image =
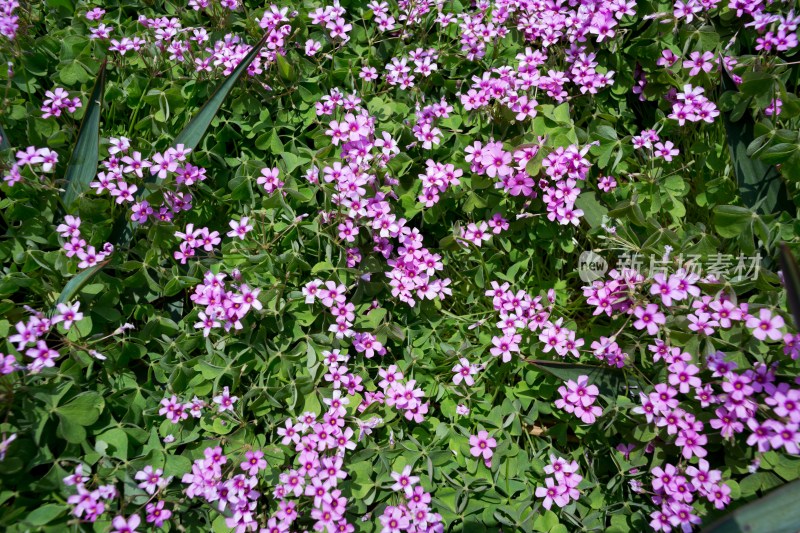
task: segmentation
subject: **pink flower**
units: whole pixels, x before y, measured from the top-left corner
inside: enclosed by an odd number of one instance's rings
[[[307,56],[313,56],[322,48],[322,44],[320,42],[310,39],[308,39],[305,44],[305,48],[304,51]]]
[[[679,155],[680,151],[676,148],[674,148],[674,144],[670,141],[667,141],[664,143],[659,142],[654,144],[654,156],[663,158],[664,160],[668,162],[672,161],[673,157]]]
[[[248,224],[249,220],[249,217],[243,217],[238,221],[233,220],[229,221],[229,225],[232,229],[226,235],[233,238],[237,236],[240,240],[244,240],[245,236],[248,232],[252,231],[253,227],[252,225]]]
[[[746,321],[746,326],[751,330],[754,337],[764,342],[768,338],[771,340],[779,340],[783,337],[780,329],[786,324],[780,315],[773,316],[769,309],[763,308],[759,310],[759,317],[749,316]]]
[[[172,478],[163,478],[163,469],[154,469],[148,464],[144,469],[138,472],[134,476],[136,480],[141,481],[137,486],[151,495],[155,494],[156,491],[166,487],[169,482]]]
[[[141,520],[139,515],[133,514],[126,520],[124,516],[116,516],[111,523],[113,528],[112,533],[137,533],[137,528],[140,524]]]
[[[518,334],[506,335],[502,337],[496,336],[492,338],[492,343],[494,347],[490,349],[490,354],[495,357],[502,356],[502,362],[509,362],[512,356],[512,352],[519,352],[519,347],[518,343],[520,342],[522,337]]]
[[[411,497],[413,493],[415,484],[419,481],[419,476],[411,476],[411,466],[406,465],[401,473],[392,472],[391,475],[395,482],[391,488],[394,491],[402,491],[407,497]]]
[[[279,170],[276,166],[275,168],[265,168],[261,170],[261,176],[257,178],[257,184],[262,185],[267,193],[270,194],[284,186],[284,182],[279,179]]]
[[[566,494],[567,488],[560,484],[556,484],[554,479],[550,477],[545,478],[545,487],[537,487],[535,491],[535,496],[538,498],[545,498],[542,504],[545,509],[549,510],[555,502],[558,507],[565,507],[569,502],[569,498]]]
[[[487,464],[487,466],[490,466],[490,462],[494,452],[493,451],[497,446],[496,438],[490,437],[488,432],[484,430],[480,430],[477,435],[471,435],[469,439],[470,449],[470,454],[474,457],[478,458],[482,457]]]
[[[474,383],[474,379],[472,376],[477,373],[478,370],[465,358],[460,358],[459,361],[452,369],[455,374],[453,377],[453,383],[457,385],[463,380],[467,386],[472,386]]]
[[[637,319],[633,325],[637,330],[647,329],[648,334],[655,335],[659,329],[659,325],[665,324],[666,320],[665,315],[658,310],[658,304],[647,304],[646,308],[638,305],[634,310],[634,315]]]
[[[221,394],[213,398],[213,401],[219,405],[218,412],[223,413],[221,412],[229,411],[233,412],[233,408],[234,404],[238,399],[238,397],[230,395],[229,388],[228,386],[225,386]]]
[[[240,464],[240,468],[246,472],[250,476],[254,476],[261,470],[266,469],[267,463],[265,459],[263,459],[264,453],[258,449],[254,451],[249,451],[245,453],[245,460]]]
[[[581,419],[584,423],[591,424],[595,422],[597,416],[602,415],[602,408],[593,404],[599,394],[597,386],[588,384],[588,376],[583,375],[578,377],[577,381],[569,380],[566,382],[566,386],[559,387],[558,391],[562,398],[555,400],[555,405],[560,409],[564,409],[566,412],[573,413]]]
[[[151,503],[147,504],[146,509],[147,515],[146,519],[148,523],[152,523],[157,527],[161,527],[166,519],[167,520],[172,516],[172,512],[164,507],[165,501],[159,501],[156,503]]]

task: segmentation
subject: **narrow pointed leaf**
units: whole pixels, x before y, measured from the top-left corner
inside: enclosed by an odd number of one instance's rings
[[[187,148],[194,150],[202,139],[225,99],[238,80],[257,56],[266,42],[268,34],[264,36],[242,60],[232,72],[218,86],[209,99],[176,137],[173,146],[182,144]],[[119,248],[127,247],[131,240],[137,224],[124,216],[117,220],[112,231],[111,241]],[[163,180],[154,176],[149,176],[147,181],[160,184]],[[137,198],[146,191],[143,186],[137,193]]]
[[[237,81],[256,57],[265,43],[268,35],[266,34],[262,38],[232,72],[216,89],[209,99],[185,127],[175,140],[174,145],[181,144],[188,148],[195,149],[199,143],[225,99]]]
[[[800,530],[800,507],[796,504],[800,496],[800,481],[796,481],[769,493],[763,497],[739,508],[703,530],[702,533],[794,533]]]
[[[65,174],[67,185],[62,197],[63,204],[68,211],[80,195],[88,189],[91,182],[96,176],[99,159],[99,128],[106,77],[106,61],[101,66],[78,134],[78,138]]]
[[[98,272],[107,264],[111,261],[108,259],[100,263],[99,263],[94,266],[83,270],[71,278],[67,284],[65,285],[54,306],[53,309],[60,303],[73,302],[77,294],[84,285]]]
[[[579,376],[586,375],[590,384],[596,385],[603,395],[614,396],[625,393],[630,389],[640,387],[638,381],[617,368],[608,366],[592,365],[541,360],[528,361],[539,369],[565,381],[570,380],[576,381]]]
[[[787,294],[787,304],[794,317],[796,327],[800,329],[800,267],[792,253],[786,244],[781,244],[780,262]]]
[[[6,134],[2,126],[2,124],[0,124],[0,151],[3,151],[11,148],[11,147]]]

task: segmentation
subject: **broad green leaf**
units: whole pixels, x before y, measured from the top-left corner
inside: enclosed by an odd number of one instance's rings
[[[102,108],[106,77],[106,62],[102,63],[94,87],[87,105],[84,117],[78,135],[77,141],[65,173],[66,189],[62,196],[63,203],[68,212],[79,196],[89,188],[89,184],[96,176],[99,159],[99,138],[100,116]]]
[[[591,191],[584,191],[578,198],[574,204],[584,212],[584,217],[592,228],[596,228],[601,226],[604,214],[607,215],[608,209],[601,204],[597,199],[595,193]]]
[[[30,513],[27,516],[24,520],[27,523],[34,526],[43,526],[50,523],[67,511],[67,506],[55,504],[46,504],[38,507]]]
[[[737,237],[751,225],[754,219],[754,213],[748,209],[743,207],[728,205],[719,206],[714,209],[714,221],[715,227],[719,235],[726,238],[732,238]]]
[[[291,65],[284,56],[280,54],[276,54],[276,60],[278,68],[279,73],[282,79],[288,83],[292,83],[296,80],[297,76],[295,71]]]
[[[230,422],[217,417],[213,418],[207,417],[203,417],[200,421],[200,427],[209,432],[220,435],[225,435],[231,432],[234,428],[234,424]]]
[[[793,533],[800,530],[800,507],[796,504],[800,496],[800,481],[796,481],[762,497],[736,510],[703,530],[702,533],[738,533],[742,532],[755,533]]]
[[[107,445],[106,449],[106,453],[110,456],[123,460],[128,460],[128,435],[122,428],[115,427],[101,434],[96,437],[96,442],[103,442]]]
[[[98,392],[89,391],[77,395],[65,404],[57,407],[56,412],[59,416],[64,418],[75,424],[82,426],[88,426],[97,421],[103,409],[105,403],[102,396]]]
[[[783,210],[794,213],[797,211],[788,199],[787,191],[780,174],[775,167],[757,159],[751,159],[747,154],[747,148],[753,142],[755,122],[748,113],[744,113],[738,120],[734,120],[731,112],[723,112],[722,117],[727,136],[727,140],[734,172],[743,204],[762,214],[767,214]],[[726,90],[737,91],[736,86],[723,66],[722,71],[722,85]]]

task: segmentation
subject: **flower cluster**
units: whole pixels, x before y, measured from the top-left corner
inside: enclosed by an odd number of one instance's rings
[[[83,464],[78,464],[73,473],[63,479],[64,485],[74,487],[78,494],[71,494],[67,499],[67,503],[72,507],[72,514],[79,519],[94,523],[106,510],[106,505],[119,497],[116,487],[112,484],[98,486],[94,489],[90,490],[87,486],[90,480],[89,476],[83,474]]]
[[[19,6],[19,2],[16,0],[0,0],[0,34],[8,39],[13,41],[19,28],[18,22],[19,18],[15,13],[15,11]]]
[[[200,418],[207,403],[196,396],[189,402],[185,403],[181,403],[176,395],[172,395],[171,397],[162,399],[160,403],[161,407],[158,414],[164,416],[172,423],[176,424],[183,420],[187,419],[190,415],[194,418]]]
[[[491,219],[487,221],[482,221],[478,223],[469,223],[466,228],[461,228],[461,234],[457,236],[457,239],[469,242],[480,248],[482,243],[489,240],[493,234],[496,235],[509,228],[509,222],[499,213],[495,213]]]
[[[354,27],[343,18],[346,13],[345,9],[335,2],[333,6],[320,7],[313,11],[309,12],[309,18],[312,24],[320,26],[327,30],[329,38],[339,44],[347,43],[350,40],[349,33]],[[315,42],[316,48],[315,53],[321,46],[321,44]],[[308,42],[306,48],[308,56],[314,54],[308,54]]]
[[[719,116],[720,113],[715,104],[703,96],[704,90],[702,87],[693,87],[690,83],[683,86],[683,91],[676,94],[677,101],[673,104],[672,111],[668,118],[677,120],[679,125],[683,126],[686,121],[693,122],[706,121],[704,122],[713,123],[715,117]]]
[[[429,412],[430,402],[423,402],[424,392],[421,388],[416,387],[416,380],[412,379],[404,382],[404,373],[395,365],[391,365],[387,368],[381,368],[378,373],[382,380],[377,384],[384,393],[380,396],[373,396],[370,403],[375,402],[384,403],[388,406],[402,411],[406,419],[419,423],[423,422],[424,416]]]
[[[564,410],[569,413],[574,413],[583,422],[587,424],[593,424],[598,416],[602,415],[602,408],[594,404],[599,393],[598,386],[588,383],[588,376],[582,375],[577,378],[577,381],[569,380],[563,385],[558,388],[558,392],[561,397],[554,402],[556,407]]]
[[[386,533],[444,531],[436,504],[449,504],[413,474],[418,457],[406,439],[429,437],[419,424],[446,416],[434,439],[417,446],[438,465],[437,444],[469,439],[468,467],[490,468],[499,442],[519,428],[481,430],[480,420],[507,419],[509,402],[496,401],[505,383],[495,377],[514,376],[520,403],[532,400],[529,389],[553,391],[530,380],[546,379],[521,370],[529,360],[522,354],[594,359],[599,373],[627,366],[626,380],[649,379],[618,393],[623,394],[605,431],[594,433],[573,457],[589,457],[593,446],[635,426],[652,437],[643,450],[659,459],[645,472],[631,467],[634,492],[640,494],[653,528],[689,531],[711,506],[723,510],[732,499],[721,470],[711,469],[718,441],[747,447],[757,457],[768,452],[800,455],[800,379],[783,379],[800,357],[800,338],[774,306],[774,289],[739,303],[735,288],[673,262],[650,280],[635,268],[620,267],[582,289],[600,336],[589,348],[578,334],[586,309],[569,300],[574,277],[539,295],[514,288],[547,286],[522,271],[529,244],[541,245],[548,222],[579,227],[594,201],[611,207],[601,222],[607,236],[618,245],[630,231],[610,200],[641,201],[649,221],[660,184],[651,172],[681,156],[693,139],[667,139],[680,125],[682,134],[711,133],[719,113],[711,83],[728,74],[739,85],[755,64],[770,75],[756,81],[783,89],[787,81],[769,70],[784,59],[752,64],[752,57],[726,57],[740,47],[736,39],[722,51],[711,20],[725,12],[725,27],[739,23],[752,32],[751,43],[762,56],[797,48],[798,14],[775,13],[782,3],[761,0],[676,0],[664,9],[633,18],[640,9],[635,0],[475,1],[456,10],[444,0],[370,0],[365,8],[348,11],[336,0],[301,14],[275,5],[252,15],[241,0],[186,0],[184,8],[130,13],[81,8],[74,26],[95,42],[82,55],[108,49],[126,82],[107,96],[118,101],[161,95],[190,114],[215,78],[229,77],[250,53],[243,97],[232,94],[235,142],[205,146],[197,158],[221,168],[260,158],[246,143],[268,127],[294,130],[282,132],[293,150],[312,157],[288,161],[286,172],[264,167],[255,179],[276,209],[273,217],[295,221],[289,230],[308,217],[314,238],[292,242],[292,266],[270,260],[247,274],[294,306],[301,287],[305,304],[322,303],[326,333],[300,331],[297,321],[281,332],[280,320],[256,325],[250,355],[237,353],[200,396],[192,394],[202,369],[186,367],[179,393],[139,394],[147,406],[126,417],[113,380],[82,383],[116,400],[85,430],[90,441],[124,420],[153,433],[151,414],[156,411],[173,425],[194,417],[190,435],[196,444],[233,420],[242,426],[228,437],[183,451],[184,441],[162,451],[197,454],[189,472],[168,459],[129,473],[119,470],[115,481],[127,487],[124,501],[113,484],[100,485],[81,463],[65,481],[74,518],[57,519],[94,523],[113,506],[122,510],[103,520],[115,533],[134,533],[144,523],[154,528],[182,529],[181,514],[210,504],[235,532],[287,533],[299,529],[353,533],[351,496],[363,486],[369,499],[356,507],[381,510],[362,518],[378,521],[372,528]],[[192,210],[192,187],[207,179],[207,171],[189,162],[192,151],[180,143],[161,152],[168,126],[177,120],[163,104],[143,141],[157,148],[133,148],[131,138],[106,136],[127,129],[111,117],[103,122],[102,151],[108,153],[90,187],[108,197],[64,207],[75,210],[57,227],[67,258],[77,257],[79,269],[102,267],[115,247],[108,243],[95,250],[78,216],[101,220],[100,210],[121,210],[139,225],[152,221],[176,223],[174,261],[200,269],[203,280],[189,291],[195,306],[179,327],[197,332],[190,339],[242,330],[250,310],[262,310],[259,294],[225,266],[256,249],[252,204],[235,190],[225,206],[214,205],[217,187],[201,187],[191,224],[180,213]],[[20,371],[45,374],[31,379],[31,387],[60,388],[65,372],[48,371],[88,328],[79,304],[58,303],[50,315],[38,312],[17,323],[7,339],[12,355],[0,354],[0,376]],[[9,62],[9,116],[13,136],[23,133],[21,109],[41,109],[27,124],[52,146],[66,146],[72,133],[55,117],[74,112],[83,104],[59,86],[40,94],[19,94],[20,80]],[[534,490],[545,509],[566,507],[563,517],[577,527],[589,507],[574,504],[582,496],[578,462],[550,455],[543,484]],[[12,207],[38,185],[57,203],[59,154],[32,146],[18,152],[3,180],[11,188],[25,177],[34,177],[10,194]],[[593,425],[603,413],[598,388],[582,375],[559,386],[555,407]],[[18,0],[0,0],[0,35],[12,39],[52,24],[21,9],[25,30],[19,33]],[[470,276],[457,276],[458,302],[444,271],[480,264],[482,275],[516,263],[484,293],[492,302],[475,298]],[[796,114],[789,89],[751,99],[748,109],[767,116]],[[13,267],[48,288],[64,261],[42,268],[41,251]],[[29,421],[6,420],[0,443],[1,462],[18,431],[30,443]],[[116,299],[132,320],[163,312],[161,303],[138,305],[140,297]],[[551,244],[565,251],[598,233],[557,230]],[[667,27],[669,49],[640,48],[645,28]],[[272,373],[270,355],[308,352],[308,360]],[[59,423],[69,430],[68,409],[26,400],[38,417],[58,408]],[[237,31],[258,26],[266,36],[259,52]],[[618,74],[607,67],[642,50],[641,62]],[[375,435],[356,459],[365,469],[351,471],[346,459],[367,436]],[[215,232],[197,219],[210,213],[229,223]],[[99,446],[99,475],[111,459],[128,461]],[[636,106],[606,106],[631,88]],[[172,475],[181,476],[186,497],[171,498]],[[708,172],[729,172],[716,153],[703,168]],[[63,432],[35,437],[56,451]],[[148,362],[159,377],[174,364],[157,358]],[[245,431],[253,416],[268,422],[266,432]],[[89,298],[95,317],[111,298]],[[568,264],[561,256],[543,265],[546,273]],[[328,281],[306,277],[308,272],[336,270]],[[152,339],[132,339],[130,349],[153,348]],[[267,85],[274,79],[268,70],[280,66],[280,91]],[[703,213],[716,199],[711,196],[690,205]],[[469,512],[485,501],[476,483]],[[369,331],[360,331],[357,316],[371,314]],[[432,248],[443,235],[462,246]],[[464,329],[462,316],[490,316]],[[787,235],[780,216],[771,221],[775,234]],[[81,371],[86,358],[78,352],[71,374]],[[734,355],[715,351],[720,346],[745,347]],[[275,429],[279,437],[266,449],[264,435]],[[643,128],[630,139],[625,130],[635,122]],[[9,516],[24,516],[22,497]],[[128,247],[135,261],[146,243]],[[759,150],[778,161],[789,153]],[[366,480],[372,461],[382,473]],[[691,154],[683,154],[680,167],[692,167]],[[250,109],[254,93],[266,109]],[[619,444],[627,460],[635,445]],[[221,250],[222,232],[235,241]],[[394,426],[380,428],[387,410]],[[488,320],[490,332],[471,332]],[[145,65],[151,79],[136,74]]]
[[[380,190],[371,197],[366,197],[368,188],[375,190],[378,186],[377,176],[370,172],[371,162],[377,158],[378,166],[383,166],[399,152],[396,142],[385,131],[379,139],[375,132],[375,118],[362,108],[357,97],[344,98],[340,92],[334,91],[317,106],[317,113],[322,115],[333,114],[341,106],[346,112],[341,120],[332,120],[326,133],[334,145],[341,145],[341,154],[346,164],[337,162],[323,168],[323,181],[334,185],[333,203],[342,208],[345,218],[338,227],[341,237],[348,242],[356,242],[357,223],[366,228],[374,243],[373,250],[384,256],[392,270],[386,273],[393,296],[413,306],[417,299],[442,299],[451,292],[448,279],[440,280],[432,277],[443,268],[440,256],[424,248],[419,230],[409,227],[406,220],[393,214],[388,198],[392,196]],[[319,175],[315,168],[308,176],[316,183]],[[339,214],[335,213],[324,213],[324,219],[328,221]],[[387,173],[386,178],[391,186],[397,184]],[[396,248],[390,239],[397,239],[400,245]]]
[[[351,372],[347,366],[350,356],[346,353],[338,349],[326,350],[322,352],[323,362],[327,367],[327,372],[324,376],[324,380],[329,383],[336,390],[343,389],[347,391],[347,394],[352,396],[364,390],[362,383],[362,377]]]
[[[65,109],[70,113],[74,113],[76,109],[83,106],[79,97],[70,98],[66,90],[57,86],[56,88],[46,91],[41,110],[42,112],[42,118],[46,119],[52,117],[60,117],[63,110]]]
[[[436,119],[447,119],[453,111],[453,107],[447,104],[446,100],[443,97],[440,102],[429,105],[416,112],[417,123],[412,127],[412,132],[417,140],[421,145],[423,149],[432,149],[434,145],[440,145],[442,131],[434,125]],[[459,183],[453,183],[454,186]]]
[[[486,296],[492,297],[494,310],[498,311],[500,319],[496,326],[502,330],[502,336],[494,336],[492,340],[493,347],[489,350],[492,356],[501,358],[504,363],[511,361],[512,353],[519,353],[523,334],[527,331],[538,332],[538,339],[543,345],[542,352],[547,353],[553,350],[562,357],[569,355],[580,357],[580,347],[584,345],[584,340],[576,337],[576,332],[563,325],[563,317],[552,322],[551,317],[554,294],[552,290],[548,292],[548,307],[543,306],[541,296],[533,297],[521,290],[516,292],[510,290],[510,284],[493,281],[490,289],[486,291]]]
[[[774,14],[763,11],[764,6],[760,4],[752,4],[739,0],[733,0],[732,4],[738,9],[745,9],[751,6],[755,7],[752,13],[753,21],[746,25],[754,27],[761,36],[756,38],[756,50],[767,53],[782,52],[794,49],[798,46],[798,38],[797,31],[800,24],[800,18],[793,10],[783,14]]]
[[[544,467],[544,472],[552,477],[545,477],[545,486],[537,487],[535,491],[535,497],[544,499],[542,503],[543,507],[549,510],[554,503],[559,507],[564,507],[569,504],[571,500],[576,500],[581,496],[578,487],[583,478],[578,472],[578,463],[575,461],[569,462],[564,459],[551,454],[550,457],[550,463]]]
[[[55,367],[55,361],[61,354],[48,345],[47,339],[55,327],[60,323],[64,332],[68,332],[74,325],[82,320],[85,316],[79,311],[80,301],[73,304],[59,303],[56,308],[57,312],[50,318],[46,317],[44,313],[28,308],[31,314],[27,321],[20,321],[15,324],[16,333],[8,337],[8,342],[14,345],[17,351],[32,359],[32,361],[23,367],[30,373],[38,373],[47,368]],[[14,356],[8,355],[1,359],[0,374],[7,374],[18,368]],[[105,358],[95,351],[93,355],[100,359]]]
[[[605,362],[610,366],[614,366],[618,368],[624,367],[629,357],[612,338],[600,337],[600,339],[592,342],[591,346],[593,355],[599,360]]]
[[[210,231],[207,227],[199,228],[195,228],[193,224],[188,224],[183,232],[177,231],[174,235],[180,239],[179,249],[173,252],[173,257],[181,262],[181,264],[186,264],[187,260],[195,256],[197,250],[201,248],[207,252],[214,252],[214,247],[222,241],[218,231]]]
[[[67,257],[71,257],[75,256],[79,259],[78,268],[83,269],[93,267],[102,262],[115,250],[111,243],[104,243],[102,251],[98,251],[95,247],[87,244],[80,231],[81,219],[70,215],[66,215],[63,223],[58,226],[56,230],[65,241],[63,245]]]
[[[335,389],[332,398],[324,398],[328,410],[319,421],[317,413],[305,412],[297,420],[287,419],[283,427],[279,427],[278,434],[282,439],[281,443],[297,452],[295,459],[297,465],[281,473],[272,494],[278,502],[278,512],[268,519],[266,531],[270,533],[286,533],[299,517],[300,509],[311,507],[310,516],[316,530],[352,532],[354,528],[344,518],[347,502],[338,484],[349,476],[343,468],[346,452],[356,448],[353,429],[345,426],[346,407],[349,403],[349,397],[341,395],[342,389]],[[343,362],[347,360],[340,354],[331,352],[326,358],[328,362]]]
[[[353,337],[355,333],[352,329],[355,318],[355,306],[347,301],[346,293],[348,289],[343,285],[330,280],[324,283],[318,278],[305,284],[302,290],[306,304],[312,304],[317,300],[330,310],[335,318],[335,323],[330,325],[329,330],[339,339]]]
[[[262,310],[262,305],[258,298],[261,289],[256,288],[252,289],[246,284],[233,284],[233,288],[238,292],[227,290],[225,282],[226,274],[222,273],[215,274],[209,271],[204,276],[203,283],[196,286],[194,292],[189,298],[198,306],[205,306],[205,309],[198,314],[199,322],[195,323],[195,329],[203,329],[203,335],[207,337],[212,329],[222,327],[226,331],[243,329],[241,321],[251,310]]]
[[[436,49],[426,49],[418,48],[410,53],[408,57],[395,57],[385,66],[386,74],[385,79],[388,84],[392,86],[398,86],[404,90],[415,86],[415,74],[418,74],[425,78],[429,77],[434,71],[439,70],[436,62],[438,58],[438,53]],[[412,64],[414,68],[412,72]]]
[[[155,210],[147,199],[137,201],[139,186],[130,182],[134,180],[142,180],[146,172],[162,181],[173,174],[178,188],[187,188],[206,178],[206,171],[187,162],[187,156],[192,151],[181,144],[168,149],[163,153],[155,153],[150,160],[143,158],[141,152],[132,150],[130,138],[122,137],[111,137],[109,141],[109,157],[101,162],[104,170],[98,173],[96,180],[90,184],[98,196],[108,191],[118,204],[132,203],[130,220],[143,224],[149,220],[171,221],[177,213],[191,209],[192,205],[192,196],[186,192],[180,191],[176,192],[164,191],[164,203]]]
[[[381,533],[398,533],[402,532],[415,533],[422,533],[443,531],[442,517],[431,509],[432,496],[419,483],[419,477],[412,475],[412,466],[406,466],[402,472],[392,472],[391,476],[394,481],[391,489],[399,494],[403,502],[396,505],[389,505],[385,507],[379,519],[381,526]]]
[[[55,167],[58,162],[58,154],[48,148],[37,148],[33,146],[29,146],[24,150],[17,151],[15,155],[15,161],[12,165],[7,174],[3,176],[3,181],[12,187],[17,183],[21,181],[23,177],[22,170],[27,167],[33,174],[44,173],[50,173],[55,171]]]
[[[730,501],[731,487],[721,482],[722,476],[721,471],[712,469],[706,460],[700,459],[697,466],[688,466],[684,468],[668,463],[654,468],[649,472],[652,477],[653,500],[656,505],[660,504],[660,511],[655,511],[650,514],[651,519],[650,526],[656,531],[668,532],[679,527],[688,530],[701,522],[692,505],[696,497],[702,497],[714,505],[716,509],[724,509]]]
[[[373,11],[375,22],[379,31],[386,32],[395,29],[396,20],[391,14],[389,10],[389,4],[384,1],[378,2],[377,0],[373,0],[366,6]]]
[[[257,474],[267,467],[267,462],[263,459],[264,455],[260,450],[246,452],[242,462],[238,466],[243,473],[237,473],[232,464],[227,468],[228,459],[220,446],[205,448],[203,458],[194,461],[190,472],[183,475],[181,482],[189,485],[185,489],[186,496],[190,498],[201,498],[210,504],[214,504],[220,513],[227,511],[225,521],[227,527],[241,532],[254,530],[259,526],[254,516],[258,513],[257,502],[262,493],[255,490],[258,484]]]

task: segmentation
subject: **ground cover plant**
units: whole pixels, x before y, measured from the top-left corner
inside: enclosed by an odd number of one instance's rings
[[[3,237],[0,241],[0,527],[6,531],[327,531],[541,531],[691,531],[719,523],[752,531],[798,530],[795,481],[800,475],[800,344],[799,239],[800,127],[798,29],[800,14],[792,2],[777,0],[579,0],[254,2],[250,0],[116,0],[105,2],[0,0],[0,211]]]

